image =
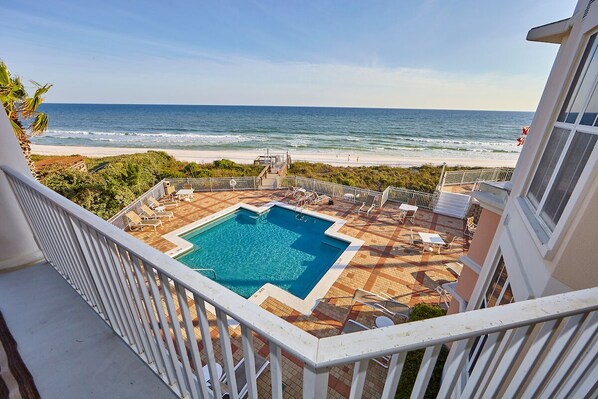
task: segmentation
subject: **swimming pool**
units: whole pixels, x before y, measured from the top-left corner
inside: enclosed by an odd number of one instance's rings
[[[303,300],[348,247],[348,242],[325,235],[325,231],[333,225],[331,221],[300,213],[275,205],[261,214],[241,208],[187,233],[179,236],[193,245],[193,249],[177,257],[180,262],[193,269],[212,269],[216,272],[204,271],[199,272],[246,298],[250,297],[266,283],[272,284]]]

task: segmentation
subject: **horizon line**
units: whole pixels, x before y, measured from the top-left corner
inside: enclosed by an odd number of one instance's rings
[[[483,112],[517,112],[534,113],[536,110],[504,110],[482,109],[462,109],[440,108],[420,108],[398,107],[379,107],[357,106],[331,106],[309,105],[273,105],[251,104],[194,104],[172,103],[118,103],[96,102],[45,102],[42,104],[67,105],[139,105],[162,106],[195,106],[218,107],[250,107],[295,108],[320,108],[361,109],[397,110],[419,110],[442,111],[460,111]]]

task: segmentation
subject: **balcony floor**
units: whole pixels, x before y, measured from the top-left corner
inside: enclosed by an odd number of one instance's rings
[[[0,273],[0,309],[12,334],[18,345],[18,351],[33,377],[41,398],[175,398],[174,394],[167,387],[113,332],[49,264],[39,264],[9,273]]]

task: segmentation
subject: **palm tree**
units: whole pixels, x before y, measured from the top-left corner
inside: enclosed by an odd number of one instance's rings
[[[0,60],[0,99],[5,109],[13,129],[14,133],[18,140],[33,176],[37,179],[37,170],[31,156],[30,142],[29,137],[40,135],[48,129],[48,116],[44,113],[38,111],[39,106],[44,100],[42,96],[52,87],[51,83],[42,85],[34,81],[30,81],[36,88],[35,93],[30,97],[20,77],[11,75],[5,63]]]

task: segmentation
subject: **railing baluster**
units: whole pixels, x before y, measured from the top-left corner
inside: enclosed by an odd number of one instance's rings
[[[235,372],[234,371],[235,366],[232,353],[230,337],[228,329],[228,319],[226,314],[220,309],[216,308],[216,318],[223,358],[225,372],[227,376],[227,381],[226,381],[229,391],[230,399],[238,399],[238,391]]]
[[[120,307],[114,292],[114,287],[110,277],[106,272],[103,267],[99,264],[97,256],[92,248],[92,245],[88,242],[88,238],[81,222],[77,220],[73,220],[73,226],[85,258],[91,268],[96,274],[96,279],[99,283],[99,287],[105,303],[109,305],[112,311],[112,317],[111,321],[114,327],[117,327],[117,333],[131,344],[129,327],[126,324],[125,318]]]
[[[272,398],[283,398],[282,371],[282,352],[280,347],[273,342],[269,342],[270,356],[271,383],[272,391]]]
[[[158,346],[162,364],[163,364],[166,372],[166,379],[162,378],[172,387],[175,383],[174,367],[171,362],[165,342],[169,338],[161,335],[163,334],[156,316],[158,304],[153,304],[146,280],[150,280],[146,276],[142,269],[141,259],[133,258],[133,264],[135,272],[145,306],[147,315],[150,321],[156,342]],[[144,264],[143,269],[146,268]]]
[[[361,399],[363,393],[369,360],[365,359],[359,361],[354,364],[352,379],[351,388],[349,399]]]
[[[187,340],[191,354],[191,358],[195,369],[195,374],[198,381],[200,397],[203,398],[209,398],[209,391],[203,371],[203,367],[198,347],[197,338],[189,309],[187,291],[182,285],[177,284],[176,291],[182,318],[187,337]]]
[[[307,364],[304,366],[303,379],[303,399],[325,398],[328,397],[327,391],[328,391],[329,368],[321,368],[317,369]]]
[[[162,302],[162,300],[159,289],[157,285],[155,273],[151,265],[145,265],[145,275],[147,276],[147,280],[153,300],[156,312],[160,321],[161,329],[164,335],[164,340],[168,349],[167,353],[169,361],[174,372],[176,378],[175,382],[177,383],[180,394],[183,395],[185,391],[185,382],[179,366],[176,352],[170,331],[169,326]]]
[[[194,295],[195,306],[199,324],[200,331],[205,353],[208,360],[208,368],[210,376],[210,381],[212,381],[212,385],[215,396],[219,399],[222,395],[221,388],[219,382],[218,384],[219,378],[216,368],[216,359],[215,359],[208,318],[204,300],[198,296]]]
[[[161,374],[164,372],[164,365],[161,357],[154,337],[151,332],[152,331],[148,321],[147,310],[145,307],[139,291],[139,285],[144,283],[138,281],[134,274],[135,265],[134,267],[135,258],[130,257],[126,260],[128,267],[124,268],[127,279],[130,284],[130,289],[137,307],[139,319],[141,323],[141,335],[146,347],[151,354],[151,360],[155,363],[157,372]],[[115,259],[123,258],[119,253],[118,246],[110,240],[103,238],[106,242],[108,254],[107,256]]]
[[[130,262],[127,256],[118,256],[117,250],[110,252],[112,246],[104,237],[100,235],[94,229],[90,233],[95,238],[94,243],[108,271],[112,271],[116,273],[118,277],[118,282],[124,299],[123,304],[128,308],[127,317],[130,321],[131,326],[138,349],[142,353],[147,357],[148,363],[152,363],[154,360],[153,354],[149,348],[149,344],[145,336],[140,320],[142,313],[142,308],[138,307],[139,303],[135,297],[135,292],[136,288],[134,279],[129,279],[129,273],[125,272],[130,269]]]
[[[483,380],[487,374],[487,371],[496,355],[503,341],[505,334],[504,330],[501,332],[488,335],[484,343],[478,358],[463,390],[461,396],[465,398],[473,397],[475,392],[479,390]],[[469,362],[473,359],[468,359],[468,363],[466,364],[466,368],[463,373],[467,374],[470,367]],[[479,338],[480,346],[483,338],[481,335]]]
[[[565,354],[571,340],[575,335],[586,318],[586,314],[579,314],[563,320],[563,326],[555,340],[551,344],[550,356],[545,357],[537,368],[535,374],[527,384],[526,390],[522,393],[522,397],[535,397],[540,395],[540,391],[545,384],[547,379],[559,363],[554,360],[559,359]]]
[[[531,372],[536,366],[539,360],[548,348],[547,347],[548,344],[560,329],[560,324],[563,319],[558,320],[554,320],[544,323],[539,324],[535,327],[538,330],[533,342],[527,351],[525,357],[517,369],[515,376],[510,381],[504,394],[505,397],[518,397],[519,393],[518,392],[526,382]]]
[[[559,366],[551,376],[542,392],[552,394],[558,392],[564,382],[572,369],[578,364],[580,355],[582,354],[596,336],[598,329],[598,315],[594,313],[586,316],[581,324],[567,345],[569,348],[567,352],[567,356],[560,360]]]
[[[389,364],[388,374],[387,375],[385,384],[381,398],[384,399],[394,399],[397,391],[398,386],[406,358],[407,352],[402,352],[397,354],[392,355]]]
[[[186,395],[185,390],[189,391],[192,397],[198,397],[198,392],[194,382],[193,374],[191,369],[186,347],[181,332],[181,328],[172,295],[170,281],[163,273],[158,272],[158,277],[161,283],[162,292],[170,320],[170,324],[179,353],[180,361],[186,382],[186,387],[181,387],[182,395]],[[186,305],[186,301],[183,305]]]
[[[594,380],[596,383],[595,374],[596,362],[598,358],[598,338],[594,337],[582,348],[580,348],[582,352],[576,362],[571,365],[573,369],[567,376],[559,392],[558,397],[561,398],[572,398],[587,397],[586,394],[576,393],[577,387],[583,384],[583,380],[589,375],[594,375]]]
[[[450,397],[462,374],[463,369],[467,366],[467,360],[475,339],[470,337],[469,339],[456,342],[452,344],[456,353],[456,356],[446,363],[443,370],[443,382],[439,391],[438,396],[439,398]]]
[[[258,399],[256,376],[255,359],[255,352],[252,332],[250,328],[243,324],[241,324],[242,342],[243,351],[245,362],[245,367],[248,391],[248,397],[251,399]]]
[[[426,348],[414,386],[411,395],[411,399],[419,399],[423,398],[436,363],[439,354],[442,347],[442,345],[434,345]]]

